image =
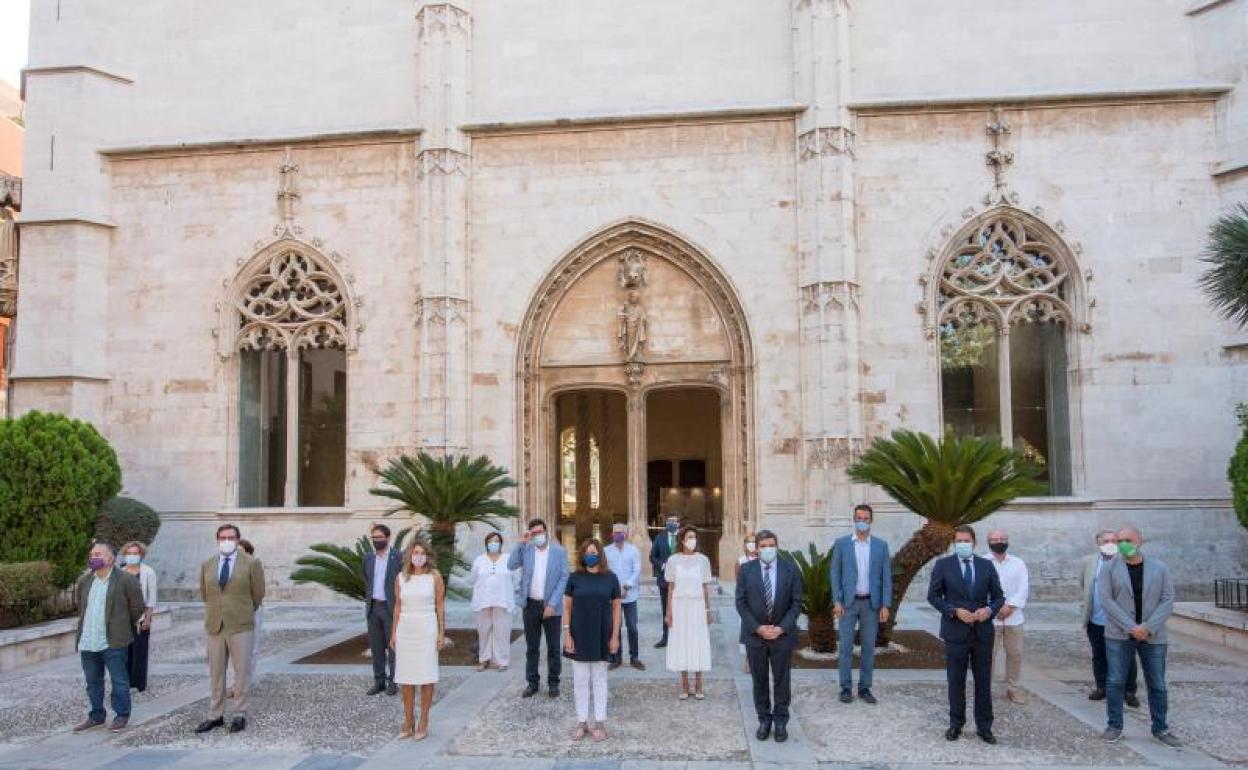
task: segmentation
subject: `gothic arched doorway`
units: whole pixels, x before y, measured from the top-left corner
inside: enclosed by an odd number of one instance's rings
[[[692,498],[701,494],[715,499],[690,517],[708,535],[706,550],[729,575],[741,536],[755,524],[752,464],[753,353],[747,326],[737,294],[718,267],[691,243],[654,224],[630,220],[607,228],[568,251],[540,285],[522,325],[518,355],[520,501],[526,514],[559,520],[564,541],[573,542],[589,534],[606,535],[612,521],[627,521],[634,541],[643,546],[655,523],[649,476],[666,459],[671,477],[663,494]],[[689,441],[666,441],[679,431],[700,432]],[[690,409],[703,416],[695,422],[673,420]],[[650,445],[676,447],[662,457],[650,453]]]

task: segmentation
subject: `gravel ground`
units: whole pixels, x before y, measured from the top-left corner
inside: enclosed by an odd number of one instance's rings
[[[597,744],[586,738],[574,744],[569,735],[576,724],[570,675],[558,700],[549,699],[543,690],[531,700],[521,700],[522,681],[505,689],[471,724],[465,726],[447,752],[454,755],[604,759],[625,756],[631,760],[704,760],[747,761],[749,756],[734,683],[726,680],[708,680],[705,689],[707,697],[704,701],[677,701],[675,683],[611,679],[607,724],[609,739]]]
[[[1245,727],[1248,723],[1248,683],[1169,683],[1167,720],[1174,734],[1186,743],[1225,763],[1248,765],[1248,738],[1245,734]],[[1130,720],[1126,722],[1127,732],[1146,735],[1151,726],[1142,679],[1139,693],[1143,706],[1139,709],[1124,709]]]
[[[5,681],[4,695],[0,697],[0,741],[26,742],[42,738],[62,728],[76,724],[86,717],[88,708],[84,681],[81,676],[61,675],[40,675]],[[135,707],[199,681],[198,677],[183,675],[162,675],[150,674],[147,689],[143,694],[132,691],[132,702]],[[105,707],[112,718],[110,699],[106,690]]]
[[[1107,746],[1093,730],[1033,694],[1026,706],[1016,706],[1003,699],[994,699],[995,720],[993,730],[1000,744],[989,747],[974,736],[973,700],[968,691],[968,724],[960,741],[948,742],[943,735],[948,725],[946,690],[944,684],[917,684],[885,685],[874,689],[880,703],[874,707],[857,701],[848,705],[837,702],[838,687],[833,684],[808,684],[795,691],[793,712],[798,718],[817,758],[824,762],[870,763],[886,757],[889,764],[940,764],[951,763],[1029,765],[1121,765],[1144,764],[1143,758],[1121,745]]]
[[[1080,631],[1032,631],[1028,630],[1024,639],[1024,677],[1027,664],[1060,670],[1076,670],[1085,667],[1091,680],[1091,651],[1085,634]],[[1171,644],[1167,657],[1167,668],[1172,670],[1181,668],[1207,670],[1228,668],[1228,664],[1222,660],[1179,645]]]
[[[400,696],[366,696],[361,689],[359,676],[345,675],[265,675],[252,691],[246,732],[231,735],[221,728],[200,737],[191,732],[206,716],[207,699],[201,699],[114,739],[114,745],[217,750],[246,750],[295,753],[320,752],[367,755],[396,736],[402,724],[402,702]],[[435,703],[461,682],[463,677],[443,676],[435,694]]]
[[[203,628],[195,623],[192,627],[177,627],[164,634],[153,635],[150,646],[150,662],[178,664],[207,663]],[[266,657],[335,631],[335,628],[311,629],[279,629],[263,629],[260,657]]]

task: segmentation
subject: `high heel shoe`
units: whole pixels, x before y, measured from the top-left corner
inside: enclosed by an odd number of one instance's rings
[[[414,728],[410,725],[405,725],[399,735],[397,739],[400,740],[412,738],[414,734]]]

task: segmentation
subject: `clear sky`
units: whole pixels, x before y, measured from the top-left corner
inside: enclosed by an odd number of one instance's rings
[[[30,8],[30,0],[0,0],[0,78],[15,86],[20,85],[20,71],[27,64]]]

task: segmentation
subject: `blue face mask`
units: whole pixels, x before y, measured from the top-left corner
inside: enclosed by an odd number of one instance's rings
[[[775,562],[777,555],[777,547],[773,546],[765,546],[760,549],[760,557],[762,561],[769,564]]]
[[[954,542],[954,551],[959,559],[965,559],[971,557],[973,552],[973,544],[968,542]]]
[[[489,553],[496,554],[500,552],[501,548],[501,543],[495,540],[491,540],[486,546]]]
[[[668,523],[666,526],[666,532],[674,534],[679,530],[679,523]]]
[[[544,533],[542,534],[537,534],[532,536],[531,541],[536,547],[540,548],[546,545],[547,537]]]
[[[866,521],[854,521],[854,527],[856,531],[861,533],[865,533],[869,531],[871,526],[870,522]]]
[[[600,558],[598,554],[594,553],[586,553],[583,558],[583,562],[585,566],[591,568],[597,566]]]

